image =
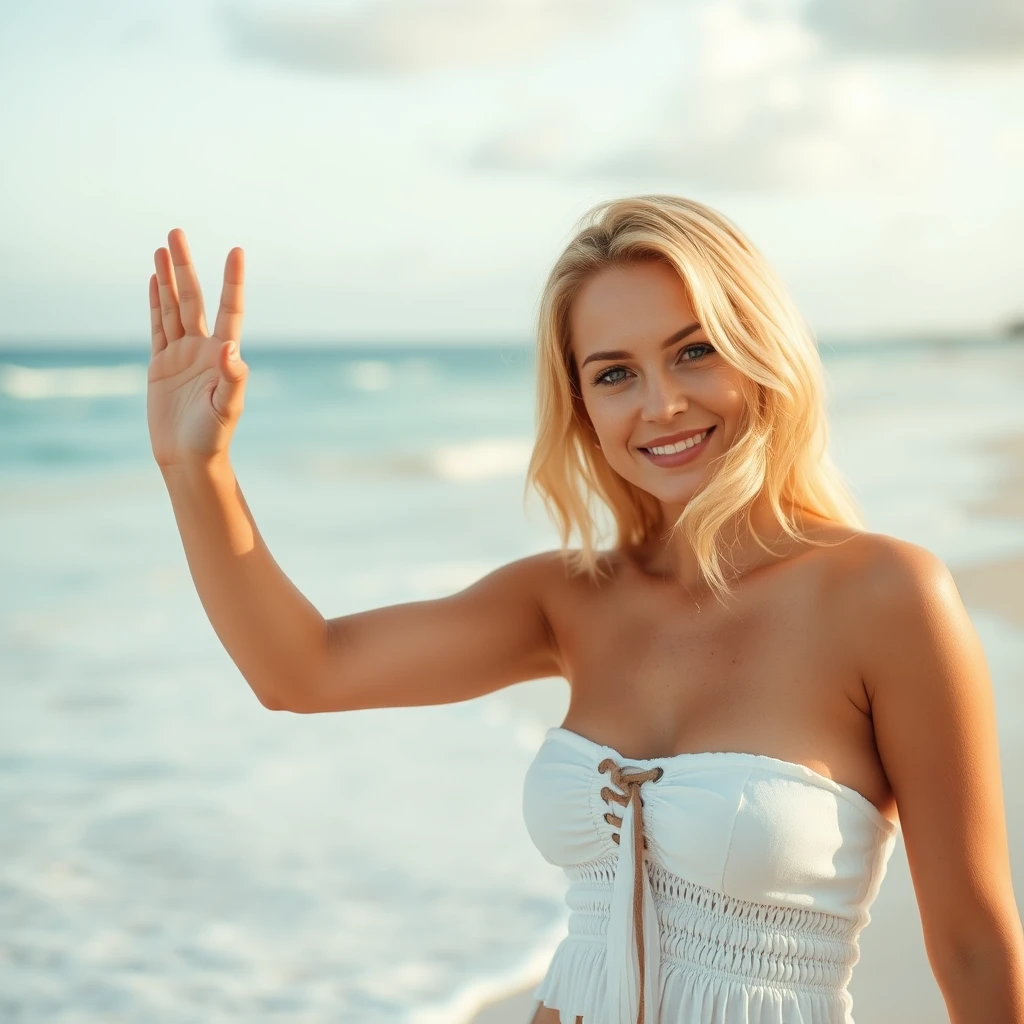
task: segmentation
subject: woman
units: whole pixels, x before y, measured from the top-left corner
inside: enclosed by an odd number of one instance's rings
[[[594,209],[552,269],[542,300],[539,331],[539,434],[528,474],[558,522],[563,547],[510,563],[454,595],[324,619],[275,565],[229,467],[229,444],[243,407],[247,368],[236,355],[242,317],[243,253],[229,252],[214,333],[208,334],[198,282],[180,230],[156,254],[150,294],[153,335],[147,411],[153,452],[165,479],[195,584],[212,625],[260,701],[268,708],[305,713],[456,702],[532,678],[564,675],[572,689],[567,721],[549,731],[526,777],[523,814],[535,843],[569,875],[570,928],[540,986],[533,1024],[820,1024],[852,1021],[848,982],[898,828],[903,829],[929,957],[954,1023],[1024,1023],[1024,941],[1011,882],[992,690],[982,649],[945,565],[917,545],[866,531],[826,449],[823,377],[814,340],[763,257],[725,217],[698,203],[668,195],[605,202]],[[604,508],[614,519],[615,546],[598,551],[595,513]]]

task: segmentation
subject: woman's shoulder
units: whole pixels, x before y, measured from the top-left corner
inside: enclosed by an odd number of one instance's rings
[[[832,563],[835,573],[850,587],[869,592],[880,589],[886,592],[928,581],[948,570],[940,558],[922,545],[886,534],[861,530],[836,524],[833,528],[825,531],[827,544],[836,539]]]
[[[951,583],[952,575],[940,558],[928,549],[911,541],[838,523],[821,520],[803,525],[822,570],[814,587],[820,597],[829,597],[840,605],[843,614],[852,614],[859,609],[876,612],[881,607]],[[554,598],[558,595],[570,595],[577,599],[583,592],[606,593],[617,582],[627,582],[638,573],[637,551],[614,548],[593,551],[589,567],[580,548],[553,548],[521,559],[518,564],[535,579],[538,595]],[[824,592],[818,589],[824,582]]]
[[[627,567],[627,553],[618,549],[596,550],[590,554],[589,565],[582,548],[565,547],[545,550],[518,560],[524,570],[534,574],[539,586],[545,591],[582,588],[591,589],[619,578]]]
[[[630,572],[629,553],[614,549],[592,551],[588,559],[582,549],[566,547],[545,550],[518,560],[515,571],[524,586],[529,589],[550,624],[585,620],[600,608],[621,599],[622,583],[627,582]]]
[[[868,635],[883,622],[908,613],[912,608],[923,610],[936,601],[958,602],[958,596],[951,572],[939,556],[920,544],[886,534],[845,528],[845,534],[830,552],[826,562],[830,602],[840,620],[861,635]]]

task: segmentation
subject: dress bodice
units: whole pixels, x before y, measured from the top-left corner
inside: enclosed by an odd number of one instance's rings
[[[701,752],[654,759],[625,759],[616,751],[559,726],[548,730],[524,780],[523,814],[530,837],[546,860],[563,868],[569,878],[570,927],[537,994],[570,1024],[581,1014],[587,1024],[689,1024],[711,1020],[732,1023],[729,1006],[741,998],[746,1008],[740,1024],[799,1020],[852,1021],[846,985],[859,954],[857,936],[870,919],[869,908],[882,882],[898,829],[864,795],[803,765],[755,753]],[[792,1016],[809,1000],[817,1003],[816,1016]],[[751,998],[766,1009],[751,1015]]]

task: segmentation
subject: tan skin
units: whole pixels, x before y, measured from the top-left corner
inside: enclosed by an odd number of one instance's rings
[[[457,594],[325,619],[325,641],[302,685],[257,695],[267,707],[304,713],[448,703],[469,699],[521,681],[561,675],[572,691],[564,726],[637,759],[709,750],[757,752],[801,764],[860,792],[903,831],[929,958],[955,1024],[982,1019],[1002,1024],[1024,1019],[1024,941],[1012,891],[993,697],[983,650],[944,564],[918,545],[804,515],[797,520],[825,548],[787,538],[762,501],[754,503],[753,520],[774,551],[762,551],[739,520],[730,534],[734,604],[723,608],[701,582],[695,558],[681,538],[603,554],[612,577],[600,586],[567,574],[561,552],[543,552],[501,567]],[[684,286],[666,264],[646,263],[602,270],[584,285],[571,307],[571,346],[587,414],[612,469],[659,499],[669,524],[699,489],[737,433],[744,409],[739,375],[713,347],[701,327],[664,349],[661,342],[697,321]],[[224,341],[240,337],[242,250],[229,254],[217,331],[208,337],[198,286],[183,233],[175,230],[158,254],[150,294],[154,338],[149,415],[154,452],[164,469],[225,452],[240,411],[242,386],[218,354]],[[637,447],[668,433],[714,425],[706,451],[686,465],[668,469],[654,465]],[[538,1006],[531,1024],[557,1024],[557,1010]],[[189,394],[204,391],[216,414]]]

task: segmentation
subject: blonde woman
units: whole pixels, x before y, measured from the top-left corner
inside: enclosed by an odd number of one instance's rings
[[[692,200],[656,194],[603,203],[591,210],[549,274],[540,309],[538,435],[528,475],[557,521],[563,547],[506,564],[459,593],[325,620],[273,562],[237,484],[228,457],[249,371],[236,352],[242,325],[243,253],[235,248],[227,258],[221,303],[211,335],[184,234],[172,230],[149,284],[153,332],[147,416],[153,452],[165,479],[195,585],[216,633],[264,707],[304,713],[461,702],[523,680],[561,675],[572,688],[567,719],[549,730],[525,778],[523,816],[540,853],[569,875],[570,928],[539,987],[535,1024],[850,1024],[849,980],[897,832],[902,828],[931,964],[954,1024],[1024,1023],[1024,939],[1012,889],[992,690],[982,649],[945,565],[921,546],[867,531],[827,451],[823,374],[814,340],[762,255],[726,217]],[[614,523],[614,543],[599,548],[601,514]]]

